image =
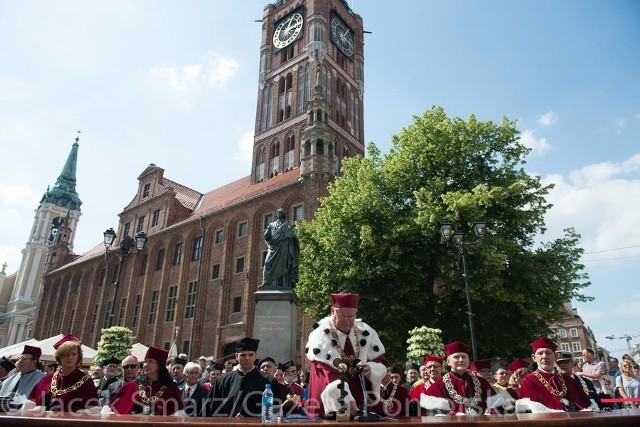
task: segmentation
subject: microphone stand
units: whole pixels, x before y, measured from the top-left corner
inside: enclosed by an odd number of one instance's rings
[[[364,375],[361,369],[359,375],[360,382],[363,393],[363,407],[362,414],[354,417],[355,421],[367,422],[368,421],[377,421],[380,417],[376,414],[372,412],[369,412],[368,405],[369,401],[368,400],[367,392],[365,384]]]

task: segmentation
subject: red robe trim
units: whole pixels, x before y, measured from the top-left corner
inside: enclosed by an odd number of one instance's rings
[[[453,414],[458,413],[465,413],[465,406],[454,401],[447,390],[442,377],[436,380],[434,384],[427,389],[424,394],[428,396],[447,399]],[[475,392],[472,374],[466,373],[461,376],[450,374],[449,376],[453,389],[461,396],[467,398],[473,398]],[[481,389],[480,394],[480,401],[475,408],[480,415],[485,413],[487,406],[487,398],[495,394],[494,390],[488,381],[483,378],[476,377],[480,384]]]
[[[147,397],[151,398],[159,392],[162,386],[167,386],[161,396],[153,403],[149,403],[151,414],[158,415],[171,415],[183,408],[182,394],[178,386],[174,382],[166,383],[156,382],[145,387]],[[110,406],[113,411],[118,414],[139,414],[143,412],[144,404],[140,398],[138,381],[130,381],[122,386],[110,400]]]
[[[522,399],[527,398],[532,401],[540,403],[550,409],[567,411],[569,409],[564,407],[559,397],[551,393],[532,372],[524,377],[520,388],[519,397]],[[575,404],[576,408],[580,410],[588,408],[591,403],[589,398],[585,394],[581,387],[569,376],[562,374],[567,390],[566,398]],[[552,373],[548,373],[541,370],[536,371],[548,382],[554,390],[560,390],[561,386],[559,378],[560,374]]]
[[[55,398],[51,391],[51,384],[54,373],[46,374],[34,387],[29,395],[29,400],[34,401],[37,406],[43,406],[47,410],[69,412],[75,412],[99,405],[98,396],[98,392],[92,380],[80,369],[77,368],[67,376],[58,375],[58,382],[56,386],[59,391],[71,387],[85,377],[87,377],[86,381],[78,388]]]

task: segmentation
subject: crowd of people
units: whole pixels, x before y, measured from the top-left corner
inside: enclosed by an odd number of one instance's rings
[[[468,345],[458,340],[444,346],[444,355],[426,354],[421,365],[410,363],[403,368],[389,362],[384,355],[385,349],[376,331],[357,317],[359,295],[348,293],[332,294],[331,314],[316,324],[307,341],[305,356],[309,371],[301,371],[292,359],[279,363],[271,357],[258,358],[259,340],[245,337],[235,342],[235,363],[228,359],[223,365],[203,356],[192,361],[184,354],[170,360],[167,350],[150,347],[142,361],[132,354],[121,360],[111,357],[102,361],[90,376],[81,369],[82,349],[80,341],[70,333],[54,345],[57,367],[48,373],[39,370],[41,349],[26,344],[22,354],[14,361],[3,358],[0,362],[0,411],[50,411],[219,417],[259,417],[261,412],[261,395],[267,384],[272,388],[279,417],[319,417],[327,419],[361,417],[409,417],[414,416],[503,414],[517,412],[549,412],[592,411],[624,408],[637,409],[640,386],[637,366],[631,358],[624,359],[618,368],[618,359],[610,358],[608,370],[591,349],[583,351],[584,364],[580,367],[570,352],[557,351],[556,343],[545,337],[532,341],[531,361],[519,358],[504,366],[487,359],[470,362]],[[602,399],[613,396],[628,399],[625,403],[605,403]],[[610,388],[602,378],[608,375],[614,380]]]

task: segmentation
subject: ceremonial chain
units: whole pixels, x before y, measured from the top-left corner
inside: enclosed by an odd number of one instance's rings
[[[349,356],[345,355],[344,350],[340,345],[339,337],[336,331],[333,326],[330,329],[333,340],[335,340],[337,349],[338,349],[341,357],[343,361],[350,363],[358,356],[360,351],[358,334],[357,333],[357,329],[354,327],[353,329],[355,337],[354,354],[353,356]],[[346,340],[349,340],[349,334],[346,334]]]
[[[60,375],[58,370],[53,375],[51,381],[51,387],[50,385],[51,392],[54,397],[58,397],[80,388],[86,381],[91,378],[87,375],[83,376],[81,379],[71,386],[61,390],[58,390],[57,384]]]
[[[587,396],[590,396],[590,394],[586,384],[586,381],[583,379],[578,379],[576,376],[576,382],[579,382],[582,387],[582,388],[584,392]]]
[[[154,396],[150,397],[147,396],[146,392],[145,387],[143,384],[139,384],[139,394],[141,401],[145,404],[154,403],[159,400],[165,390],[167,386],[163,385],[160,389]]]
[[[442,378],[449,395],[456,403],[461,404],[465,406],[477,406],[481,401],[481,391],[482,391],[480,382],[475,375],[470,375],[472,379],[474,387],[474,395],[470,402],[468,398],[466,399],[461,396],[455,391],[451,382],[450,375],[452,374],[448,373],[442,376]]]
[[[393,399],[395,395],[397,388],[397,384],[393,383],[393,387],[392,391],[387,399],[385,399],[381,397],[381,401],[383,402],[385,408],[390,409],[392,408],[393,404]]]
[[[536,377],[545,387],[549,392],[556,396],[561,398],[565,396],[567,392],[567,387],[562,374],[557,375],[560,381],[562,390],[558,390],[553,388],[549,382],[536,370],[533,373]]]

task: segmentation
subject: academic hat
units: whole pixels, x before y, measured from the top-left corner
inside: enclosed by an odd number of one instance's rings
[[[209,364],[206,368],[207,371],[210,372],[216,370],[218,370],[222,372],[224,369],[224,365],[221,364],[216,362],[216,363]]]
[[[470,364],[469,367],[472,372],[477,372],[486,369],[491,369],[491,360],[489,359],[480,359],[482,360],[475,361]]]
[[[267,357],[257,360],[257,365],[255,365],[259,367],[265,362],[270,362],[274,364],[275,366],[279,366],[278,365],[274,359],[268,356]]]
[[[405,371],[407,371],[411,369],[419,370],[419,366],[417,364],[413,363],[408,363],[406,366]]]
[[[290,360],[286,362],[279,365],[279,370],[280,368],[283,372],[292,367],[296,365],[295,364],[293,360]]]
[[[172,365],[181,365],[184,367],[189,362],[185,359],[180,357],[175,357],[172,362]]]
[[[423,365],[425,365],[425,367],[428,362],[434,361],[442,365],[443,363],[444,358],[437,355],[433,355],[429,354],[427,355],[426,356]]]
[[[331,294],[332,302],[332,308],[358,308],[359,298],[359,294],[349,293],[335,293]]]
[[[81,345],[81,343],[79,339],[73,335],[71,334],[66,334],[66,335],[54,344],[53,343],[53,348],[56,350],[63,344],[67,342],[74,342],[79,345]]]
[[[571,361],[573,358],[573,353],[564,351],[560,351],[556,352],[556,362],[560,362]]]
[[[243,338],[235,342],[235,352],[238,353],[242,351],[251,351],[256,352],[259,344],[259,340],[248,337]]]
[[[541,337],[535,341],[531,343],[531,347],[532,347],[534,354],[538,349],[542,348],[546,348],[549,349],[554,352],[555,352],[557,348],[557,344],[546,337]]]
[[[15,367],[15,365],[8,359],[4,356],[2,356],[2,358],[0,360],[0,366],[1,366],[8,372],[12,371]]]
[[[168,351],[166,350],[154,347],[149,347],[145,355],[144,359],[152,359],[157,361],[159,365],[165,365],[168,358]]]
[[[104,359],[103,359],[100,365],[101,366],[106,366],[110,364],[120,365],[121,362],[122,361],[114,357],[110,357],[112,358]]]
[[[31,355],[33,359],[39,359],[42,353],[41,349],[40,348],[35,346],[26,345],[25,344],[24,349],[22,354],[27,354]]]
[[[449,356],[455,353],[464,353],[469,354],[470,350],[470,346],[460,341],[455,341],[444,346],[444,350],[447,356]]]
[[[507,367],[509,371],[514,372],[518,369],[523,367],[528,368],[530,363],[525,360],[520,358],[516,358],[516,359],[507,365]]]
[[[397,365],[393,365],[391,368],[391,373],[400,374],[402,374],[403,373],[401,367]]]

